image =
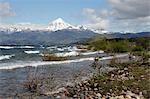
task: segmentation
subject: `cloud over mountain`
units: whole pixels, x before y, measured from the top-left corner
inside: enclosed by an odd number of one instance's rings
[[[92,28],[109,28],[110,32],[111,30],[122,31],[130,31],[134,32],[141,31],[146,31],[150,30],[150,26],[149,28],[150,22],[150,9],[149,4],[150,6],[150,1],[148,0],[107,0],[108,2],[108,8],[101,9],[97,9],[87,8],[83,9],[83,13],[88,17],[87,27],[88,26]]]
[[[96,29],[105,29],[109,27],[109,21],[107,19],[103,19],[99,14],[100,13],[97,13],[95,9],[88,8],[84,8],[82,14],[83,12],[84,17],[85,15],[87,19],[88,20],[85,25],[86,26],[89,28]]]

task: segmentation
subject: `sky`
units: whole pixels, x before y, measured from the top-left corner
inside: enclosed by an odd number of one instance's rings
[[[105,29],[109,31],[128,31],[132,32],[149,31],[150,29],[150,0],[0,0],[0,23],[3,24],[8,24],[27,23],[40,24],[47,25],[52,21],[60,17],[69,23],[75,25],[83,25],[89,28],[96,29]]]

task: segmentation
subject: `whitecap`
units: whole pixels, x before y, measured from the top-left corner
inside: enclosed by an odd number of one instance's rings
[[[88,55],[97,54],[104,53],[104,51],[97,51],[93,52],[86,52],[80,54],[82,55]]]
[[[0,60],[4,60],[9,59],[14,56],[16,56],[14,54],[12,55],[4,55],[0,56]]]
[[[15,47],[11,46],[0,46],[0,49],[13,49]]]
[[[40,53],[40,51],[23,51],[27,54],[36,54]]]
[[[64,57],[75,56],[79,55],[79,53],[75,51],[71,51],[73,52],[67,52],[59,53],[55,53],[56,56],[60,57]]]
[[[36,47],[33,46],[20,46],[16,48],[22,48],[22,49],[26,48],[27,49],[32,49]]]
[[[94,58],[92,57],[88,58],[84,58],[72,60],[60,61],[25,61],[13,63],[1,63],[0,65],[0,69],[11,69],[25,67],[30,66],[35,67],[44,65],[48,65],[61,64],[75,63],[84,61],[89,60],[94,60]]]
[[[57,48],[58,51],[64,51],[66,49],[62,48]]]
[[[58,47],[56,46],[51,46],[49,47],[45,48],[47,49],[56,49]]]
[[[83,58],[72,60],[58,61],[45,61],[47,62],[43,61],[27,61],[12,63],[1,63],[0,65],[0,69],[12,69],[22,67],[30,66],[35,67],[45,65],[61,64],[75,63],[85,61],[93,61],[94,59],[94,57],[90,57],[88,58]],[[112,56],[100,58],[100,60],[106,60],[115,58],[119,58],[128,56],[128,54],[122,54],[118,55]]]

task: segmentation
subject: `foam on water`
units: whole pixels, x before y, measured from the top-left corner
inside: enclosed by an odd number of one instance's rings
[[[23,48],[28,49],[32,49],[36,47],[33,46],[20,46],[16,48],[20,48],[25,49]]]
[[[82,55],[89,55],[93,54],[104,53],[104,51],[97,51],[93,52],[86,52],[80,54]]]
[[[13,49],[15,47],[9,46],[0,46],[0,49]]]
[[[73,52],[69,52],[59,53],[55,53],[56,56],[60,57],[64,57],[75,56],[79,55],[79,53],[75,51],[71,51]]]
[[[56,49],[58,47],[56,46],[49,46],[51,47],[47,47],[47,49]]]
[[[50,62],[46,61],[48,62],[42,61],[25,61],[13,63],[1,63],[0,65],[0,69],[11,69],[23,67],[30,66],[35,67],[45,65],[61,64],[65,64],[72,63],[80,62],[88,60],[94,60],[94,58],[92,57],[88,58],[85,58],[73,60],[59,61],[48,61]]]
[[[1,57],[0,55],[0,60],[4,60],[9,59],[14,56],[16,55],[2,55]]]
[[[59,61],[51,61],[47,62],[43,61],[25,61],[13,63],[1,63],[0,65],[0,69],[12,69],[22,67],[30,66],[35,67],[45,65],[61,64],[78,63],[76,62],[89,61],[87,60],[93,61],[94,59],[94,57],[90,57],[88,58],[82,58],[73,60]],[[129,55],[127,54],[121,54],[119,55],[106,57],[100,58],[100,60],[104,60],[116,58],[119,58],[124,57]]]
[[[30,54],[37,54],[41,52],[39,51],[24,51],[25,53]]]
[[[88,55],[97,54],[104,53],[104,51],[101,51],[89,52],[80,53],[76,51],[73,51],[69,52],[65,52],[59,53],[55,53],[56,56],[61,57],[73,56],[84,55]]]

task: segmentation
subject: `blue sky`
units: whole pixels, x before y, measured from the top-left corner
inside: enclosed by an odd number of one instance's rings
[[[85,8],[101,9],[106,7],[107,5],[105,0],[1,0],[7,2],[8,2],[12,5],[11,6],[15,12],[16,15],[12,17],[7,18],[7,22],[17,23],[18,22],[25,22],[38,23],[47,24],[51,21],[59,17],[60,17],[67,21],[71,22],[75,24],[80,24],[82,20],[83,19],[78,17],[82,16],[80,14],[82,13],[82,9]]]
[[[81,24],[93,29],[100,29],[102,28],[111,31],[149,31],[150,29],[150,6],[149,8],[150,1],[148,0],[0,0],[0,23],[5,23],[9,24],[16,23],[26,23],[43,24],[48,25],[48,23],[60,17],[64,19],[66,21],[74,25],[78,25]]]

